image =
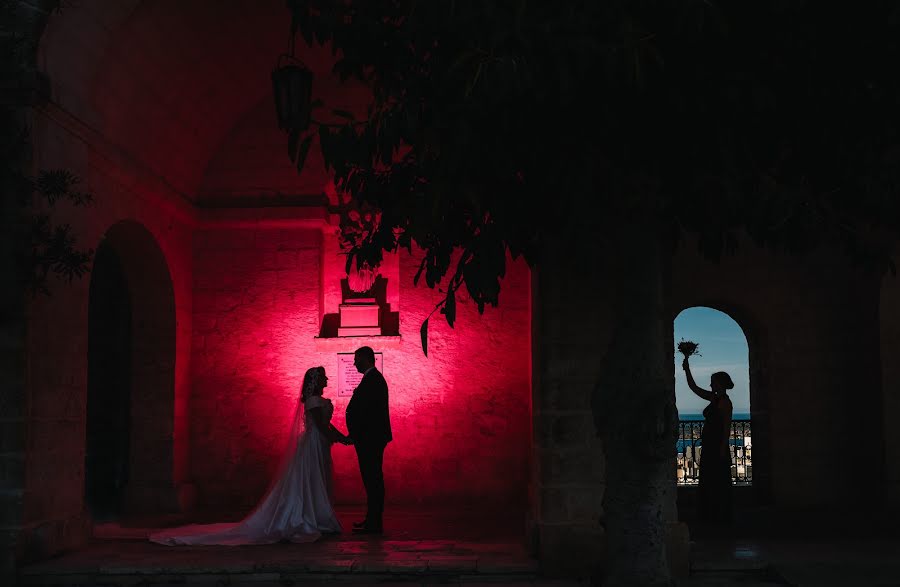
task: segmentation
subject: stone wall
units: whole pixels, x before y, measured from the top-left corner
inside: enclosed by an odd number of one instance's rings
[[[194,204],[239,206],[320,200],[327,181],[314,146],[303,178],[286,161],[284,136],[273,128],[267,75],[283,40],[267,32],[285,26],[283,3],[268,0],[260,11],[229,2],[221,19],[233,35],[202,15],[212,4],[110,3],[91,0],[53,20],[40,66],[51,74],[52,105],[41,109],[35,123],[38,165],[66,167],[83,176],[99,200],[94,209],[61,211],[85,244],[93,247],[116,222],[129,219],[142,224],[157,242],[169,267],[175,300],[176,340],[171,412],[171,479],[156,507],[176,507],[178,486],[193,480],[201,508],[247,509],[259,498],[277,464],[305,368],[319,364],[334,374],[338,355],[365,343],[384,353],[395,439],[386,452],[387,496],[391,504],[434,502],[522,509],[530,496],[530,533],[547,569],[582,570],[599,565],[603,550],[604,454],[593,428],[588,402],[613,325],[609,276],[591,248],[550,250],[533,281],[522,261],[511,264],[498,307],[480,316],[462,296],[455,330],[438,313],[430,319],[428,359],[421,354],[418,326],[440,299],[439,292],[411,286],[421,252],[390,259],[388,302],[401,314],[399,339],[316,340],[324,316],[337,312],[342,261],[328,219],[288,210],[286,219],[262,222],[259,210],[233,209],[221,216],[203,214],[198,226]],[[882,285],[879,328],[879,280],[852,268],[833,250],[800,260],[746,248],[718,265],[700,259],[689,242],[679,249],[673,269],[673,317],[686,306],[707,305],[727,312],[743,327],[749,341],[755,480],[761,498],[785,506],[833,505],[871,496],[886,468],[888,494],[898,503],[900,439],[892,422],[900,407],[895,360],[900,320],[898,286],[888,278]],[[26,372],[22,320],[4,317],[1,340],[10,395],[3,397],[2,484],[4,539],[42,556],[84,540],[88,525],[83,506],[88,277],[70,286],[55,283],[53,297],[32,303]],[[351,448],[334,447],[338,503],[361,503],[363,493]],[[347,397],[339,397],[332,376],[335,422],[342,429]],[[236,38],[245,63],[228,61]],[[4,255],[2,274],[8,282],[12,260]],[[177,41],[160,46],[158,30]],[[1,307],[17,310],[22,304],[15,298]]]
[[[606,480],[604,447],[595,427],[591,406],[592,393],[601,377],[604,359],[614,341],[616,280],[614,256],[622,251],[596,248],[594,227],[582,226],[568,231],[568,239],[551,244],[543,254],[540,266],[535,271],[532,328],[533,332],[534,446],[535,464],[532,470],[531,540],[547,573],[582,577],[601,573],[606,555],[605,518],[603,503]],[[688,529],[677,521],[673,449],[671,493],[662,501],[667,533],[666,544],[669,567],[675,577],[686,577],[688,570]],[[674,402],[674,383],[669,390]]]
[[[206,227],[195,234],[195,255],[192,429],[192,473],[199,490],[198,508],[239,509],[253,505],[265,489],[281,455],[305,369],[322,364],[331,378],[325,394],[335,402],[334,424],[345,431],[344,413],[349,397],[338,395],[337,355],[367,343],[384,356],[384,373],[390,387],[390,406],[394,439],[385,455],[387,499],[390,504],[451,503],[524,510],[529,458],[529,316],[528,269],[520,262],[511,264],[499,310],[488,309],[482,317],[462,296],[456,328],[452,331],[439,313],[430,320],[428,358],[422,354],[418,327],[440,298],[426,287],[411,287],[419,256],[403,254],[385,261],[391,311],[400,313],[400,337],[318,338],[321,315],[336,313],[344,258],[337,254],[332,230],[325,224],[288,227],[283,223],[250,221],[227,228]],[[337,503],[362,503],[364,495],[352,447],[334,446]]]
[[[898,288],[888,276],[884,283],[879,324],[879,276],[852,266],[840,250],[826,249],[804,257],[777,255],[744,243],[737,253],[716,263],[703,259],[689,240],[677,250],[672,269],[672,318],[687,307],[702,305],[725,311],[741,325],[749,343],[754,453],[754,485],[758,501],[788,508],[853,507],[879,501],[884,473],[883,449],[886,443],[888,486],[897,478],[897,448],[900,443],[889,425],[898,409],[894,399],[897,383],[889,358],[895,347],[899,305],[891,301]],[[592,425],[589,402],[614,322],[609,276],[601,257],[578,260],[585,247],[573,246],[550,252],[536,272],[534,331],[534,402],[533,537],[545,564],[562,572],[585,573],[598,564],[603,551],[602,504],[604,485],[603,450]],[[675,538],[684,530],[673,526],[669,554],[685,545]],[[880,391],[883,363],[886,394]],[[879,334],[884,345],[879,358]]]
[[[158,411],[132,413],[133,429],[167,430],[158,448],[167,452],[164,466],[158,474],[135,483],[134,509],[146,511],[171,511],[178,508],[177,491],[187,469],[186,425],[191,321],[191,260],[190,253],[192,210],[158,178],[145,170],[63,110],[51,104],[41,108],[34,119],[35,159],[37,168],[66,168],[82,178],[84,188],[94,193],[97,203],[87,208],[58,207],[54,220],[71,223],[80,247],[96,249],[110,228],[125,220],[148,231],[165,263],[171,283],[173,316],[141,315],[142,320],[171,320],[175,325],[171,356],[166,359],[169,369],[168,388],[159,388]],[[54,282],[51,295],[32,298],[29,309],[28,358],[27,460],[24,505],[25,541],[32,556],[40,556],[85,540],[89,525],[83,501],[84,483],[87,380],[88,303],[89,275],[72,283]],[[140,447],[142,439],[136,437],[133,447]],[[141,259],[124,259],[132,263],[141,263]]]
[[[590,405],[592,392],[600,374],[601,360],[609,344],[614,320],[609,274],[601,260],[587,258],[586,249],[576,244],[561,243],[542,257],[542,263],[536,271],[533,323],[534,338],[533,355],[534,401],[533,538],[543,565],[550,571],[576,575],[595,572],[601,563],[605,545],[602,502],[605,482],[603,446],[595,430]]]
[[[689,241],[678,250],[673,272],[674,312],[699,304],[727,312],[744,330],[750,351],[750,396],[754,451],[754,486],[760,499],[786,507],[849,506],[864,495],[869,500],[880,492],[883,464],[878,306],[879,276],[853,267],[839,249],[824,249],[800,258],[773,254],[744,243],[734,256],[726,257],[718,264],[701,259]]]
[[[900,277],[888,273],[882,281],[880,311],[880,330],[883,416],[885,460],[885,491],[888,504],[895,510],[900,509],[900,427],[897,422],[900,418],[900,344]]]
[[[287,136],[278,127],[272,96],[267,94],[263,99],[243,113],[213,152],[206,166],[202,184],[197,195],[199,202],[206,206],[283,205],[320,198],[330,182],[330,175],[326,170],[318,140],[313,140],[301,174],[286,154]],[[324,100],[328,107],[357,112],[361,120],[365,117],[365,95],[352,79],[342,84],[328,76],[320,76],[316,78],[313,98]],[[318,111],[316,116],[328,118],[328,112]]]
[[[14,583],[17,563],[25,557],[28,550],[27,523],[25,518],[26,470],[28,458],[28,389],[27,376],[28,354],[27,331],[27,304],[21,281],[22,269],[21,263],[28,250],[28,227],[21,204],[21,195],[7,185],[0,195],[0,313],[0,379],[4,382],[0,389],[0,582],[7,584]],[[0,36],[23,40],[19,55],[4,55],[4,69],[0,73],[5,81],[0,97],[4,128],[9,123],[26,129],[30,124],[30,108],[40,97],[44,79],[37,73],[34,63],[39,39],[55,2],[44,0],[8,2],[3,6],[3,19],[0,23]],[[23,142],[20,150],[9,153],[5,165],[30,175],[35,169],[29,140]],[[2,138],[5,147],[16,138],[10,133]]]
[[[436,312],[428,322],[428,357],[423,357],[419,334],[420,325],[443,297],[438,291],[411,285],[422,255],[415,248],[412,256],[401,252],[399,265],[400,331],[403,341],[403,353],[391,374],[397,388],[394,421],[393,469],[398,478],[392,489],[408,501],[463,504],[500,511],[524,512],[530,459],[531,421],[530,346],[530,272],[523,260],[507,260],[507,273],[502,282],[499,308],[487,307],[481,316],[465,291],[459,291],[456,323],[452,330],[442,315]]]
[[[322,232],[320,227],[289,229],[201,229],[196,232],[193,251],[195,271],[191,427],[192,449],[192,477],[198,488],[198,508],[248,506],[255,502],[268,485],[284,446],[305,369],[318,364],[313,341],[318,328],[320,273],[319,261]]]

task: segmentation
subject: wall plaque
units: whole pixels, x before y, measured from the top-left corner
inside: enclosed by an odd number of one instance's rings
[[[354,364],[354,353],[338,353],[338,397],[351,396],[354,390],[362,379],[362,374],[358,372]],[[384,374],[383,365],[383,353],[375,352],[375,364],[377,369]]]

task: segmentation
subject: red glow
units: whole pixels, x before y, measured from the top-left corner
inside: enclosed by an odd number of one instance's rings
[[[68,168],[83,176],[102,204],[88,214],[68,218],[87,246],[94,246],[110,226],[127,217],[146,227],[158,244],[171,276],[175,310],[174,405],[164,406],[172,414],[172,480],[147,489],[150,498],[189,482],[198,486],[198,507],[249,507],[262,494],[281,452],[304,370],[319,363],[333,374],[338,351],[352,351],[361,341],[316,341],[324,316],[338,311],[344,262],[323,208],[312,206],[324,189],[333,204],[338,200],[315,145],[300,175],[284,154],[285,136],[276,128],[268,75],[286,39],[268,31],[285,29],[283,2],[264,0],[252,10],[235,3],[223,3],[216,19],[203,18],[208,4],[123,1],[110,11],[66,11],[51,19],[42,42],[40,63],[52,83],[54,100],[44,110],[35,134],[40,166]],[[386,259],[388,305],[400,318],[400,341],[364,340],[384,354],[395,439],[386,451],[387,500],[394,503],[447,501],[525,504],[531,429],[529,275],[524,263],[510,263],[499,309],[488,309],[484,317],[462,299],[454,331],[436,315],[430,323],[429,358],[422,356],[418,328],[442,294],[412,285],[417,259],[406,254]],[[86,285],[76,284],[69,294],[37,306],[31,345],[32,411],[49,426],[84,418],[76,402],[60,402],[57,370],[83,388],[84,343]],[[46,453],[28,467],[29,520],[81,513],[83,432],[74,429],[67,441],[53,443],[72,452],[59,457]],[[322,75],[313,92],[333,107],[364,114],[368,93],[329,77],[331,55],[327,48],[315,48],[303,60]],[[356,504],[365,499],[352,448],[335,446],[337,501]],[[342,428],[347,399],[328,389],[336,404],[335,424]],[[287,216],[264,224],[259,218],[265,211]],[[55,496],[39,487],[67,487]],[[175,509],[162,498],[158,509]],[[245,39],[235,53],[233,39]],[[55,328],[71,336],[54,337]]]
[[[422,353],[417,329],[441,296],[430,289],[410,287],[418,262],[406,254],[385,263],[396,267],[387,299],[401,318],[401,338],[318,339],[321,299],[324,313],[336,312],[340,293],[334,287],[341,276],[344,258],[328,254],[331,238],[313,230],[207,231],[195,240],[194,355],[192,413],[194,479],[201,491],[201,502],[250,505],[263,490],[282,450],[304,371],[311,366],[324,365],[336,387],[337,355],[367,343],[384,354],[384,374],[389,384],[394,440],[386,450],[385,471],[389,503],[454,502],[524,504],[527,486],[530,415],[529,277],[526,265],[514,262],[505,283],[503,306],[480,317],[473,304],[462,303],[455,330],[433,318],[427,359]],[[352,447],[334,446],[337,502],[360,503],[364,495]],[[335,425],[345,430],[344,411],[348,400],[331,387],[325,392],[336,404]],[[227,240],[232,250],[221,250]]]

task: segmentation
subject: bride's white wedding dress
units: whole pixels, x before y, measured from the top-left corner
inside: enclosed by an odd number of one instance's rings
[[[325,423],[330,422],[334,409],[332,402],[314,394],[306,399],[302,419],[307,421],[302,426],[299,406],[295,416],[287,451],[274,482],[255,510],[240,522],[182,526],[154,533],[149,536],[150,541],[166,545],[240,545],[273,543],[284,540],[295,542],[309,542],[317,540],[323,533],[340,533],[341,527],[330,500],[333,471],[329,440],[322,434],[309,415],[311,409],[322,408]]]

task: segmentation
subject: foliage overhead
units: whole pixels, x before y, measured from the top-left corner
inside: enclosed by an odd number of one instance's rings
[[[89,271],[89,266],[93,253],[92,249],[83,250],[77,247],[76,238],[69,224],[54,224],[51,218],[52,208],[59,201],[68,201],[74,206],[86,206],[93,203],[93,194],[78,190],[79,178],[66,170],[40,171],[37,178],[33,181],[34,189],[30,191],[34,198],[30,203],[31,215],[31,255],[25,279],[33,293],[50,294],[48,276],[53,273],[69,282],[75,278],[79,278]]]
[[[494,0],[420,1],[289,0],[293,29],[309,44],[330,44],[337,58],[333,71],[343,79],[354,76],[370,86],[374,97],[364,121],[344,112],[346,124],[318,125],[305,135],[316,133],[326,162],[350,205],[380,212],[373,228],[344,234],[353,261],[377,265],[383,252],[417,244],[425,251],[419,273],[432,288],[450,274],[442,309],[452,326],[456,290],[464,284],[480,310],[497,303],[507,253],[534,263],[542,244],[557,231],[592,229],[598,247],[616,245],[603,240],[604,225],[650,220],[663,236],[694,233],[704,254],[716,259],[734,247],[742,230],[761,246],[797,251],[839,239],[862,258],[887,262],[885,238],[900,229],[900,3],[882,0],[853,4],[795,0],[765,0],[750,3],[703,0],[562,1]]]
[[[87,273],[93,251],[78,248],[70,224],[54,224],[51,217],[54,206],[64,201],[74,206],[86,206],[93,202],[92,194],[80,190],[80,179],[67,170],[41,170],[33,177],[26,172],[30,165],[31,144],[21,107],[27,103],[34,88],[28,85],[36,79],[30,65],[30,56],[35,50],[34,39],[11,28],[20,21],[21,3],[4,0],[0,0],[0,68],[0,74],[13,84],[7,89],[4,100],[0,105],[0,189],[26,212],[22,219],[28,223],[29,247],[19,260],[22,283],[33,293],[49,294],[49,277],[54,274],[70,281]],[[46,2],[47,8],[57,10],[60,2]]]

